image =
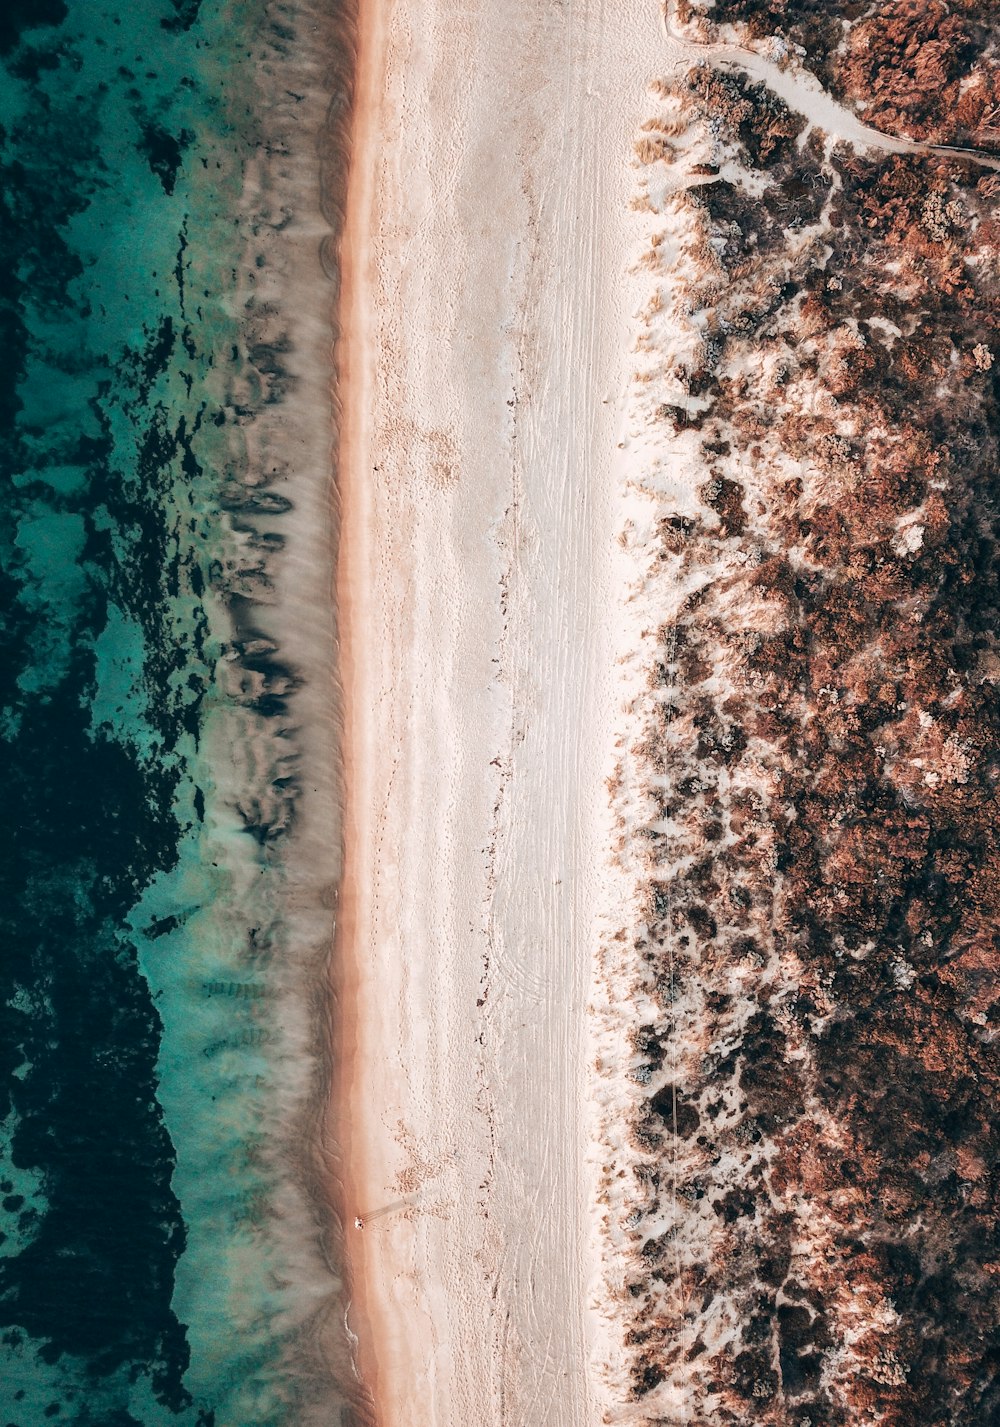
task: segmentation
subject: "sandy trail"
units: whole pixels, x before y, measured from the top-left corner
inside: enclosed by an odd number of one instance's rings
[[[592,917],[606,856],[599,822],[610,755],[612,454],[627,350],[624,300],[630,141],[661,58],[659,9],[649,0],[454,5],[441,0],[385,0],[367,16],[361,92],[369,94],[355,158],[347,247],[341,602],[344,615],[348,831],[340,947],[343,1010],[351,1029],[340,1110],[348,1215],[367,1214],[366,1228],[351,1239],[360,1360],[383,1424],[575,1424],[599,1419],[588,1371],[589,1194],[585,1174],[585,1004],[591,976]]]
[[[1000,171],[1000,157],[975,148],[932,144],[891,135],[866,125],[851,111],[833,99],[812,73],[795,62],[783,67],[759,51],[721,43],[690,40],[678,28],[668,0],[662,12],[662,29],[667,70],[686,72],[692,65],[708,63],[718,68],[737,70],[767,85],[792,110],[808,120],[809,125],[861,148],[870,148],[887,153],[952,155],[966,158],[984,167]]]

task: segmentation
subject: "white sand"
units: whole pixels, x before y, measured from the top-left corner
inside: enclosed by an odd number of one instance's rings
[[[369,1215],[352,1244],[356,1298],[350,1319],[382,1424],[583,1424],[601,1417],[589,1371],[590,1206],[585,1170],[586,1015],[599,887],[607,859],[603,821],[613,719],[612,464],[627,357],[625,295],[630,143],[663,50],[659,11],[653,0],[552,4],[386,0],[369,18],[363,82],[373,102],[356,155],[348,237],[343,550],[340,577],[347,700],[347,871],[341,924],[342,1006],[351,1036],[341,1112],[348,1212]]]

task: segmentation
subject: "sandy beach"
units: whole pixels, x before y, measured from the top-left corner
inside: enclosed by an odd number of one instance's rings
[[[8,1075],[0,1126],[0,1423],[229,1427],[977,1427],[1000,1422],[1000,12],[995,0],[793,3],[753,0],[184,0],[64,0],[0,12],[0,140],[8,250],[0,459],[6,463],[5,819],[11,833],[0,990]]]
[[[343,529],[338,584],[346,723],[346,859],[337,958],[343,1031],[336,1127],[345,1173],[344,1212],[366,1218],[349,1242],[360,1368],[383,1424],[574,1423],[600,1420],[589,1368],[588,1288],[593,1272],[585,1160],[586,1002],[591,974],[595,889],[605,867],[602,782],[610,763],[612,471],[626,354],[624,296],[630,144],[662,43],[655,4],[487,7],[385,0],[365,7],[338,359],[344,406],[340,458]]]

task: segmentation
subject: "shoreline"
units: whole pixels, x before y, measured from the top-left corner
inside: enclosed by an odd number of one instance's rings
[[[240,839],[243,911],[264,932],[243,959],[267,981],[267,1019],[278,1027],[280,1046],[269,1058],[273,1084],[260,1111],[268,1130],[267,1164],[274,1178],[268,1226],[281,1284],[295,1284],[274,1321],[300,1424],[356,1423],[352,1357],[343,1322],[347,1292],[341,1228],[328,1209],[324,1127],[329,1088],[327,981],[342,845],[338,702],[330,692],[330,669],[335,662],[337,614],[332,598],[340,515],[331,482],[337,399],[330,380],[337,303],[336,270],[328,256],[342,234],[353,82],[355,15],[351,0],[329,9],[309,0],[282,6],[264,0],[269,27],[251,80],[257,133],[244,170],[240,209],[244,246],[232,299],[246,360],[241,382],[225,395],[233,416],[223,612],[226,701],[209,736],[216,782],[214,801],[231,821],[253,815],[261,824],[263,878]],[[278,1037],[262,1026],[253,1035]]]
[[[366,414],[371,368],[371,331],[365,304],[370,259],[374,161],[385,45],[385,0],[358,0],[355,21],[355,66],[344,221],[338,252],[339,281],[333,351],[333,396],[337,423],[333,479],[339,514],[339,529],[333,576],[337,626],[336,669],[340,701],[341,744],[339,754],[342,802],[341,866],[330,978],[333,1010],[331,1083],[325,1118],[325,1138],[337,1167],[329,1199],[342,1226],[343,1268],[347,1291],[343,1324],[349,1336],[362,1421],[378,1421],[377,1400],[378,1375],[367,1304],[363,1247],[353,1226],[361,1198],[362,1138],[354,1132],[355,1083],[357,1079],[361,973],[356,946],[359,892],[356,867],[357,825],[365,806],[358,794],[359,742],[359,676],[364,653],[364,575],[370,551],[370,517],[360,473],[368,442]]]

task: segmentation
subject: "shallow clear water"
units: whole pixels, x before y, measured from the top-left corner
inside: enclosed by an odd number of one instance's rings
[[[245,167],[261,136],[255,51],[269,18],[257,0],[42,1],[8,7],[0,24],[2,410],[4,639],[2,721],[10,853],[3,916],[0,1143],[0,1422],[28,1427],[45,1422],[239,1424],[299,1421],[295,1345],[330,1286],[302,1243],[313,1206],[274,1148],[292,1062],[309,1049],[284,957],[282,846],[297,794],[287,694],[295,682],[253,614],[283,536],[232,513],[246,506],[244,432],[261,403],[280,400],[274,361],[248,352],[244,306],[249,219],[240,212]],[[288,501],[272,493],[262,503],[277,520]],[[219,748],[236,749],[219,783]]]

